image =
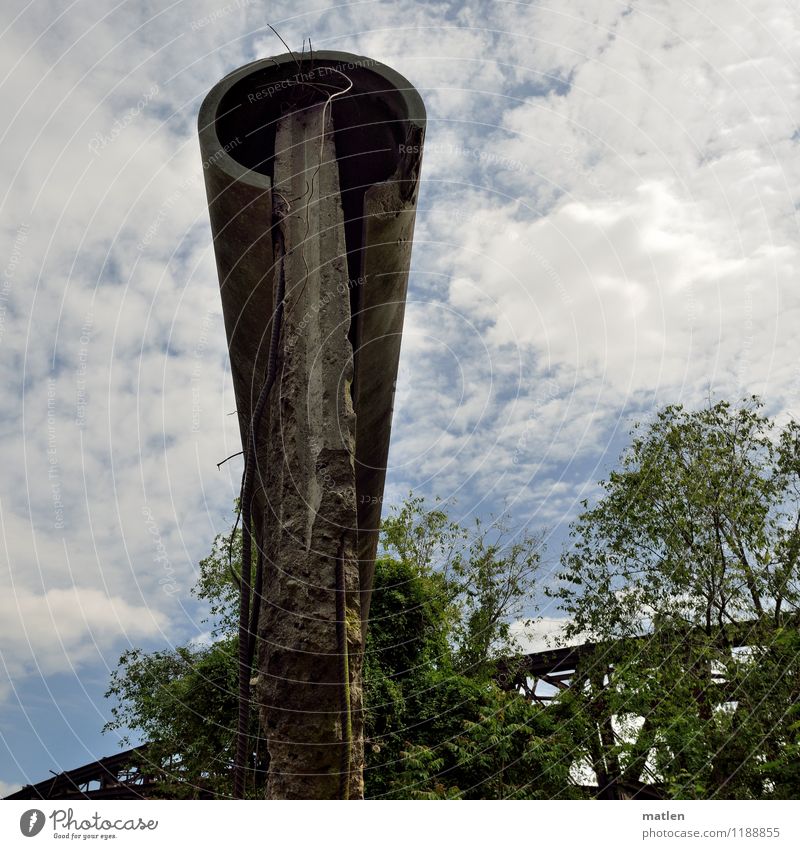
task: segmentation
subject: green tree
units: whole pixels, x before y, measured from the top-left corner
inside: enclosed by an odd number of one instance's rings
[[[198,579],[191,594],[208,604],[209,616],[202,621],[211,627],[206,641],[149,653],[134,649],[123,652],[117,669],[112,672],[106,696],[114,701],[110,719],[103,731],[120,733],[121,745],[129,745],[131,731],[149,742],[148,750],[141,756],[143,768],[159,773],[161,792],[167,798],[196,798],[202,796],[230,796],[232,792],[232,769],[236,745],[235,731],[238,702],[238,577],[241,566],[242,532],[238,529],[230,534],[219,534],[214,540],[210,554],[200,562]],[[247,791],[249,796],[261,796],[269,759],[265,743],[260,737],[257,719],[253,714],[249,735],[253,743]]]
[[[487,523],[478,518],[468,527],[451,520],[439,501],[429,510],[423,498],[410,494],[397,512],[383,520],[382,539],[386,553],[433,581],[429,591],[442,601],[442,627],[446,628],[456,670],[475,678],[489,678],[494,670],[494,661],[519,651],[520,647],[510,628],[515,621],[528,625],[534,606],[534,589],[543,547],[543,534],[514,528],[505,514]]]
[[[501,691],[482,665],[475,675],[462,666],[462,634],[455,625],[466,615],[453,610],[452,593],[444,592],[440,573],[418,570],[416,564],[384,557],[376,562],[376,586],[365,660],[365,680],[367,684],[367,765],[365,780],[368,797],[409,798],[549,798],[570,796],[575,792],[569,779],[568,738],[559,730],[558,713],[531,704],[518,694]]]
[[[398,798],[550,798],[575,794],[569,775],[568,738],[559,732],[559,711],[547,711],[516,694],[501,691],[493,679],[497,659],[519,651],[510,627],[525,612],[531,613],[542,544],[540,535],[515,532],[506,518],[464,526],[450,518],[440,501],[429,509],[422,498],[411,496],[382,525],[385,556],[378,559],[365,661],[368,753],[365,780],[368,796]]]
[[[230,795],[232,788],[230,776],[235,750],[235,720],[237,708],[237,637],[221,639],[209,646],[187,646],[147,654],[138,649],[124,652],[112,679],[107,695],[116,699],[112,717],[105,730],[134,730],[150,742],[146,753],[140,756],[143,767],[159,772],[161,792],[166,798],[192,798]],[[266,779],[266,750],[262,743],[259,760],[251,763],[251,796]],[[250,734],[257,739],[258,729],[254,719]],[[125,734],[121,742],[130,742]]]
[[[365,780],[368,797],[548,798],[569,792],[567,738],[559,735],[554,712],[547,713],[515,694],[503,693],[491,679],[495,659],[515,650],[510,621],[531,606],[535,574],[539,563],[541,538],[525,533],[515,535],[503,520],[466,528],[451,520],[440,502],[429,510],[423,499],[412,496],[384,522],[382,530],[383,555],[378,558],[364,664],[367,739]],[[202,563],[194,594],[211,606],[214,642],[206,646],[187,646],[160,653],[125,652],[107,694],[116,700],[108,730],[132,729],[153,742],[147,758],[164,764],[164,793],[171,796],[229,795],[236,702],[236,625],[238,618],[235,578],[240,559],[241,536],[220,535]],[[248,794],[260,795],[265,768],[265,749],[254,724],[252,732],[254,743]],[[232,551],[233,571],[227,560]]]
[[[603,495],[592,508],[587,504],[572,529],[572,543],[563,555],[559,587],[553,591],[569,621],[565,637],[598,641],[597,651],[585,656],[564,704],[570,706],[578,746],[606,788],[645,778],[660,784],[664,793],[677,798],[796,796],[798,770],[790,768],[798,746],[797,700],[800,693],[800,655],[798,651],[798,555],[800,548],[800,427],[793,421],[781,428],[760,413],[761,403],[753,397],[736,408],[724,401],[696,411],[668,405],[649,426],[637,428],[619,469],[602,482]]]

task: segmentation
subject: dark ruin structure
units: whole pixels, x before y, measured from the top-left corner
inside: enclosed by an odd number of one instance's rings
[[[498,686],[544,706],[552,704],[559,692],[575,688],[584,690],[588,703],[602,698],[604,689],[613,686],[614,666],[620,656],[648,637],[642,636],[606,644],[590,642],[505,658],[498,661],[495,676]],[[13,799],[129,798],[154,798],[159,796],[164,774],[174,780],[179,774],[179,765],[153,763],[146,744],[27,786],[6,798]],[[596,742],[591,764],[597,784],[579,784],[586,797],[609,800],[632,799],[662,799],[669,798],[658,781],[641,769],[619,767],[609,755],[615,746],[602,742],[613,737],[609,715],[604,714],[589,721],[589,734]],[[754,621],[728,625],[724,630],[724,638],[733,649],[745,648],[765,638]],[[733,697],[723,680],[718,680],[720,704]],[[686,633],[673,632],[666,636],[678,646],[686,639]],[[211,798],[202,788],[192,788],[198,798]]]
[[[241,795],[249,750],[246,737],[252,681],[270,756],[268,797],[357,798],[363,795],[361,661],[378,539],[425,126],[425,109],[415,89],[395,71],[373,60],[345,53],[323,51],[301,56],[288,54],[251,63],[228,75],[210,91],[199,112],[199,136],[244,457],[242,493],[243,554],[240,635],[240,746],[237,758],[237,795]]]

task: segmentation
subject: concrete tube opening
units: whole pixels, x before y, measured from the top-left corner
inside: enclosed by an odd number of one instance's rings
[[[254,588],[241,580],[240,647],[258,643],[256,698],[271,760],[266,794],[272,798],[358,798],[363,795],[363,727],[361,667],[379,533],[426,117],[420,96],[402,76],[377,62],[349,54],[324,52],[299,62],[291,54],[255,62],[228,75],[211,90],[199,110],[199,136],[238,415],[245,457],[242,504],[259,553]],[[252,655],[250,647],[240,656],[240,686],[235,788],[243,793]],[[246,619],[251,596],[257,612]]]
[[[215,125],[221,146],[244,168],[274,179],[275,135],[278,121],[288,114],[302,111],[335,95],[330,103],[344,219],[349,277],[354,281],[362,276],[364,195],[371,186],[393,179],[403,179],[403,175],[414,170],[406,167],[410,154],[419,155],[419,150],[411,151],[415,137],[414,117],[422,110],[415,91],[398,88],[386,76],[368,67],[378,65],[374,61],[353,56],[351,61],[343,61],[340,54],[321,53],[310,59],[296,61],[290,56],[277,58],[274,64],[257,67],[230,86],[217,107]],[[416,174],[408,173],[410,179],[415,179]],[[354,315],[359,306],[354,302]]]

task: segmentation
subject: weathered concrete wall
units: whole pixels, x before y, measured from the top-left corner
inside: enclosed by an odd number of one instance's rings
[[[250,313],[263,317],[267,294],[259,292],[253,282],[262,279],[271,262],[258,265],[259,217],[268,206],[268,197],[253,203],[255,192],[269,193],[272,182],[276,119],[316,85],[331,88],[346,78],[354,87],[332,105],[345,211],[353,307],[354,401],[357,416],[356,473],[362,618],[367,620],[390,438],[393,388],[397,373],[426,118],[423,102],[409,82],[387,66],[366,57],[334,51],[315,51],[313,59],[301,63],[288,54],[252,63],[233,72],[214,87],[202,105],[199,118],[200,136],[221,284],[234,286],[242,303],[224,308],[232,358],[259,339],[266,350],[269,328],[252,328],[254,340],[247,341],[241,319],[232,309],[251,302]],[[234,377],[243,436],[246,432],[248,403],[240,402],[256,398],[264,375],[259,369]],[[264,223],[268,215],[260,220],[265,250],[271,245]]]
[[[278,377],[256,439],[258,463],[253,509],[255,534],[265,548],[267,569],[260,620],[258,699],[271,753],[269,792],[271,797],[337,797],[341,749],[341,677],[336,636],[334,579],[337,555],[345,565],[353,736],[349,798],[361,796],[363,755],[360,668],[381,513],[418,186],[425,118],[422,100],[406,80],[382,64],[350,54],[323,51],[300,63],[288,54],[237,69],[213,88],[199,110],[200,139],[241,434],[247,439],[253,409],[264,382],[277,277],[285,247],[286,312],[280,347]],[[320,149],[322,112],[327,93],[345,88],[326,110],[326,141]]]
[[[283,233],[287,287],[276,391],[271,396],[264,502],[266,506],[264,533],[268,553],[261,617],[258,699],[271,757],[268,796],[272,798],[334,798],[338,795],[342,746],[340,654],[336,628],[336,568],[338,558],[344,559],[349,639],[351,712],[361,715],[359,579],[356,556],[355,416],[351,395],[353,372],[345,240],[335,152],[329,132],[321,145],[322,104],[280,120],[276,133],[274,193],[289,206],[279,226]],[[364,749],[359,745],[353,755],[351,796],[364,795],[360,776]],[[330,131],[330,112],[325,113]]]
[[[411,256],[417,199],[419,157],[410,157],[402,162],[397,178],[371,186],[364,196],[364,246],[356,316],[356,361],[355,405],[357,410],[356,465],[358,499],[359,551],[362,620],[366,629],[372,589],[388,457],[395,385],[400,355],[408,271]],[[413,125],[407,138],[409,148],[421,150],[422,128]]]

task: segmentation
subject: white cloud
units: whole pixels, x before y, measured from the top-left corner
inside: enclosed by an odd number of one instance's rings
[[[458,441],[458,456],[492,454],[480,483],[485,487],[503,477],[502,487],[516,499],[531,483],[513,466],[520,440],[538,471],[536,501],[548,479],[559,479],[566,467],[600,457],[628,410],[679,400],[695,404],[711,394],[733,398],[759,391],[777,416],[798,407],[800,376],[789,340],[800,306],[793,275],[798,260],[796,104],[798,48],[785,37],[786,5],[769,1],[747,9],[714,3],[701,11],[678,2],[626,8],[616,3],[573,4],[568,11],[502,5],[496,14],[506,22],[504,52],[517,60],[517,78],[533,80],[545,67],[565,84],[547,95],[508,101],[495,129],[484,134],[480,149],[493,154],[469,162],[471,180],[463,181],[456,154],[442,160],[461,130],[460,123],[430,126],[428,140],[434,155],[433,181],[453,177],[446,193],[431,185],[434,202],[422,225],[424,287],[439,293],[442,279],[449,279],[446,302],[484,345],[484,367],[471,369],[472,389],[487,392],[496,364],[520,360],[531,381],[509,386],[509,401],[494,399],[483,426]],[[432,309],[427,321],[445,343],[465,351],[464,333],[449,332]],[[443,397],[422,391],[415,410],[435,409]],[[543,403],[534,396],[553,379],[557,396]],[[535,408],[535,427],[521,411]],[[486,441],[502,430],[509,439]],[[454,410],[455,393],[442,406]]]
[[[584,641],[580,636],[565,640],[564,631],[569,621],[564,618],[543,616],[533,620],[529,625],[527,621],[519,620],[512,623],[510,630],[511,634],[519,644],[521,652],[527,654],[543,652],[562,645],[577,645]]]
[[[21,785],[17,783],[12,783],[0,780],[0,798],[4,798],[20,789],[21,789]]]
[[[775,413],[800,412],[800,369],[792,347],[800,300],[794,279],[798,262],[798,46],[790,3],[772,0],[742,4],[576,0],[567,7],[470,1],[458,3],[273,4],[270,19],[294,48],[311,33],[315,48],[363,52],[395,67],[421,89],[430,114],[421,195],[387,495],[395,499],[412,487],[459,498],[459,510],[489,512],[507,504],[519,521],[563,527],[604,470],[632,414],[664,402],[761,391]],[[94,4],[55,10],[53,3],[30,4],[2,41],[4,128],[4,266],[14,257],[1,333],[0,381],[6,409],[1,592],[10,617],[3,656],[15,681],[89,663],[103,644],[150,638],[176,640],[199,631],[186,604],[197,561],[227,524],[241,463],[214,464],[240,448],[231,389],[194,123],[199,100],[224,73],[258,56],[283,52],[257,3],[203,3]],[[167,577],[179,591],[164,592]]]
[[[8,693],[16,676],[23,674],[50,675],[56,673],[76,673],[80,664],[92,659],[102,659],[109,646],[124,641],[132,642],[164,634],[165,617],[143,605],[134,605],[117,596],[109,596],[100,589],[73,586],[62,589],[51,589],[41,594],[18,586],[0,594],[0,652],[3,658],[4,672],[0,684]]]

